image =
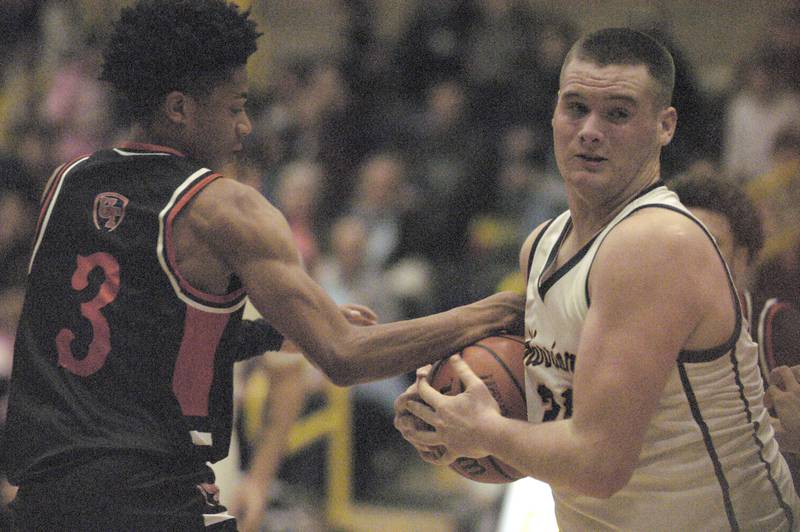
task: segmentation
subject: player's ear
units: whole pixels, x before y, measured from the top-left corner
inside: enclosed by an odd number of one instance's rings
[[[668,145],[671,141],[675,132],[677,121],[677,112],[675,108],[670,106],[660,111],[659,116],[659,136],[661,147]]]
[[[162,107],[167,119],[172,123],[179,125],[184,124],[192,113],[194,109],[195,103],[193,98],[185,93],[180,91],[171,91],[165,98]]]

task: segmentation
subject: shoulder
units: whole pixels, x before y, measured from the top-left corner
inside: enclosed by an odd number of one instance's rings
[[[282,217],[277,209],[265,199],[261,193],[255,189],[230,178],[220,177],[208,185],[193,201],[192,212],[197,221],[213,224],[229,221],[241,222],[246,220],[249,215],[257,213],[261,216],[269,216]]]
[[[256,189],[229,178],[221,177],[211,183],[201,191],[193,201],[186,216],[186,221],[193,232],[207,242],[214,248],[240,252],[244,248],[261,247],[258,243],[267,243],[271,249],[276,250],[289,246],[291,235],[288,224],[282,214]]]
[[[711,238],[697,221],[685,213],[666,208],[648,207],[634,213],[611,229],[601,243],[594,260],[590,277],[590,282],[599,277],[605,282],[623,285],[633,282],[670,287],[677,292],[683,287],[697,287],[710,277],[725,275],[724,264]]]
[[[671,208],[655,205],[642,208],[621,221],[609,231],[601,246],[601,250],[614,251],[625,251],[627,256],[636,257],[644,253],[655,258],[672,257],[690,257],[697,254],[704,255],[710,253],[716,257],[713,241],[697,220],[687,213]]]

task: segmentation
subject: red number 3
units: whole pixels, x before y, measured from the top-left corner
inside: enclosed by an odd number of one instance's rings
[[[120,272],[119,263],[111,254],[99,252],[86,256],[78,256],[76,269],[71,280],[71,287],[77,291],[84,291],[88,286],[88,276],[97,267],[101,268],[105,277],[95,297],[89,301],[80,304],[81,315],[89,321],[92,327],[92,338],[86,356],[78,360],[72,352],[71,343],[75,338],[75,333],[68,329],[61,329],[56,338],[56,344],[59,357],[58,364],[73,373],[84,377],[93,374],[102,367],[111,348],[110,341],[110,329],[107,321],[99,310],[113,301],[118,293]]]

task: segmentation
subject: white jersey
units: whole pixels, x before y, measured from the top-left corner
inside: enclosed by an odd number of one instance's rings
[[[712,350],[681,352],[670,375],[656,411],[646,431],[638,464],[628,484],[608,500],[554,490],[557,520],[562,531],[628,530],[643,531],[797,530],[800,508],[786,463],[780,455],[763,401],[763,388],[756,347],[742,323],[741,313],[731,280],[731,295],[738,308],[734,334],[726,343]],[[529,422],[538,423],[572,416],[572,386],[580,336],[589,305],[588,278],[592,262],[605,237],[618,223],[641,208],[665,208],[685,214],[703,227],[680,203],[676,195],[658,182],[634,199],[591,241],[561,267],[554,269],[555,258],[572,222],[568,211],[553,220],[540,234],[531,250],[526,309],[526,387]]]

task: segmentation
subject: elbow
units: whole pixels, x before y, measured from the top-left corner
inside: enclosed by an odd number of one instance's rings
[[[329,346],[324,353],[319,353],[314,357],[318,367],[332,383],[338,386],[343,387],[351,386],[360,382],[358,370],[359,366],[353,362],[334,346]]]
[[[336,365],[324,370],[325,373],[329,380],[334,384],[341,387],[346,387],[351,386],[360,382],[354,373],[346,368],[339,365]]]
[[[631,478],[633,473],[633,466],[612,461],[604,461],[603,458],[598,458],[603,462],[595,464],[586,471],[578,485],[577,490],[580,494],[600,499],[607,499],[613,496],[627,485]]]

